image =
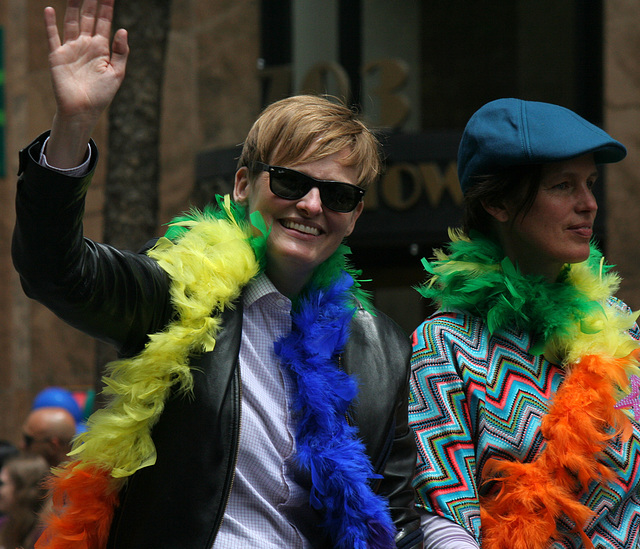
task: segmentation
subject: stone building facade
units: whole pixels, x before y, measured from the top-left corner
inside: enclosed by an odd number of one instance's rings
[[[628,160],[607,169],[601,204],[601,232],[609,259],[625,278],[619,295],[636,309],[640,308],[640,259],[637,254],[640,228],[640,7],[634,0],[586,1],[596,14],[588,22],[578,14],[582,1],[528,0],[468,3],[461,0],[443,2],[363,0],[359,3],[334,0],[174,0],[163,102],[160,197],[160,223],[188,207],[211,174],[211,152],[228,159],[267,100],[281,88],[290,93],[302,91],[315,77],[328,79],[331,92],[341,92],[345,85],[362,90],[358,100],[374,125],[385,126],[389,169],[383,182],[370,194],[360,236],[355,235],[354,254],[362,259],[377,303],[409,330],[419,322],[426,310],[409,286],[422,280],[419,259],[445,235],[455,204],[455,145],[464,121],[483,101],[508,94],[561,103],[590,116],[629,147]],[[49,126],[53,113],[42,12],[47,4],[63,12],[64,0],[0,0],[0,26],[3,30],[4,104],[4,172],[0,176],[0,347],[4,356],[0,372],[0,438],[18,442],[22,421],[36,392],[51,384],[82,390],[93,387],[96,364],[94,342],[24,296],[10,258],[17,151]],[[85,232],[91,238],[101,239],[107,127],[103,119],[94,137],[103,155],[88,198]],[[546,52],[541,36],[558,41],[567,28],[576,35],[594,22],[599,25],[598,55],[584,61],[587,40],[558,44]],[[397,75],[406,80],[401,102],[385,102],[380,91]],[[478,48],[478,39],[497,53],[483,65],[466,59]],[[600,75],[586,101],[581,88],[584,72]],[[473,36],[492,21],[505,35]],[[357,3],[360,24],[344,27],[353,15],[344,11]],[[358,69],[349,68],[355,44],[361,45]],[[436,220],[433,230],[420,230],[427,220]],[[394,238],[375,231],[381,226],[389,228]],[[510,21],[517,21],[521,32],[511,32]],[[469,5],[479,5],[477,13],[464,13]],[[497,58],[505,63],[502,72],[495,65]],[[418,209],[433,206],[433,216]],[[288,13],[283,22],[272,14]],[[416,210],[407,206],[415,195]],[[229,163],[218,175],[227,176]],[[272,62],[269,54],[285,58]],[[576,48],[584,53],[577,62]]]
[[[50,126],[54,108],[47,66],[47,45],[42,14],[45,6],[53,5],[61,18],[66,3],[62,0],[1,0],[0,5],[0,25],[4,30],[5,106],[6,117],[5,138],[6,172],[0,181],[0,340],[3,357],[0,369],[0,438],[18,442],[21,424],[37,391],[49,385],[63,386],[72,390],[88,390],[94,385],[95,344],[92,339],[67,326],[46,309],[24,297],[10,258],[10,242],[15,217],[13,204],[17,169],[17,151]],[[258,6],[257,0],[176,0],[172,12],[172,24],[167,57],[167,78],[164,92],[162,158],[160,192],[161,224],[188,207],[195,174],[196,154],[203,149],[240,143],[260,109],[255,62],[259,55]],[[101,160],[88,197],[84,234],[91,238],[100,239],[102,230],[101,212],[105,176],[107,128],[103,118],[94,137],[100,148]]]

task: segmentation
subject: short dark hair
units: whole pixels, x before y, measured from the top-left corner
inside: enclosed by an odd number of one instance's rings
[[[487,236],[494,237],[494,218],[486,210],[483,203],[489,204],[502,205],[507,201],[517,205],[516,215],[522,214],[526,215],[531,208],[538,192],[542,174],[542,164],[534,164],[508,167],[496,173],[480,176],[475,176],[473,184],[464,195],[463,212],[463,230],[468,235],[470,231],[477,231]]]

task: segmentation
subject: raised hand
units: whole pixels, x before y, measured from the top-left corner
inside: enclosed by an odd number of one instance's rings
[[[116,32],[110,45],[110,35],[113,16],[114,0],[68,0],[63,25],[63,38],[58,33],[55,10],[50,7],[45,8],[44,15],[49,46],[49,61],[52,82],[57,108],[50,139],[47,145],[47,158],[50,164],[60,168],[71,167],[80,163],[85,155],[87,142],[100,116],[112,101],[124,77],[129,50],[126,31],[122,28]]]

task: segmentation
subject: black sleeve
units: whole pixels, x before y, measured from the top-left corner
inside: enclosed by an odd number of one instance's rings
[[[395,322],[379,311],[375,316],[361,310],[352,322],[349,340],[345,350],[343,364],[344,370],[358,378],[359,387],[358,402],[353,412],[353,417],[376,472],[382,475],[382,479],[376,487],[376,492],[388,499],[391,516],[397,529],[396,546],[403,549],[418,549],[422,547],[422,532],[420,528],[420,519],[414,507],[414,491],[411,483],[416,463],[416,453],[415,438],[408,424],[408,400],[411,346],[408,337]]]
[[[82,222],[85,205],[85,197],[93,175],[98,156],[95,144],[91,142],[91,163],[88,174],[82,177],[72,177],[39,165],[39,156],[47,134],[43,134],[21,151],[16,200],[16,222],[12,244],[12,257],[24,291],[28,296],[42,303],[69,324],[97,338],[115,345],[119,352],[126,355],[138,352],[146,342],[147,334],[161,330],[172,316],[172,310],[169,297],[169,282],[165,272],[155,262],[145,255],[116,249],[84,238]]]

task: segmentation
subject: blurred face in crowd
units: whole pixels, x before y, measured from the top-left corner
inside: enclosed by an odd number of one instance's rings
[[[4,514],[9,513],[14,500],[15,486],[8,472],[7,467],[3,467],[0,471],[0,513]]]
[[[22,429],[23,433],[22,450],[28,453],[40,455],[46,459],[50,466],[56,466],[66,459],[66,454],[70,451],[72,438],[75,434],[76,427],[74,418],[66,409],[57,407],[43,407],[31,411],[24,423]]]

